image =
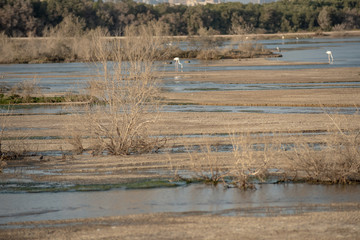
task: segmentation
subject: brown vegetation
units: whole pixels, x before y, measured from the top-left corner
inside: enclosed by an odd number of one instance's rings
[[[291,169],[288,175],[292,175],[294,179],[298,180],[304,178],[309,181],[314,182],[338,184],[348,184],[360,181],[360,128],[349,123],[350,120],[343,116],[339,115],[332,116],[328,115],[332,122],[329,126],[326,132],[326,136],[322,142],[316,144],[296,141],[292,145],[291,143],[290,152],[285,150],[284,154],[288,158]]]
[[[104,34],[98,31],[96,36],[93,37],[94,54],[102,68],[102,77],[95,79],[89,84],[89,94],[99,100],[101,104],[89,105],[86,109],[86,114],[80,115],[84,118],[80,121],[88,123],[88,131],[95,142],[92,146],[93,154],[100,154],[105,153],[113,155],[126,155],[136,153],[142,153],[155,151],[163,145],[163,139],[153,138],[149,136],[148,131],[149,126],[155,123],[158,117],[157,113],[159,108],[158,97],[158,80],[154,75],[154,60],[157,59],[157,55],[164,45],[161,37],[162,33],[160,27],[154,24],[147,26],[141,26],[138,28],[128,28],[126,34],[126,38],[121,40],[117,39],[107,40]],[[84,149],[81,142],[81,137],[77,135],[70,138],[71,142],[78,153]],[[109,58],[116,59],[111,63],[107,62]],[[124,59],[129,60],[124,63]]]
[[[202,181],[216,185],[220,182],[229,187],[236,187],[243,190],[251,189],[255,189],[255,182],[263,182],[268,175],[269,162],[274,160],[269,156],[273,154],[271,150],[270,143],[264,138],[257,136],[252,136],[247,133],[243,133],[237,134],[234,132],[229,135],[231,146],[229,150],[232,154],[226,154],[226,157],[219,153],[220,144],[213,144],[206,138],[201,142],[206,142],[205,144],[200,146],[198,150],[196,146],[187,147],[189,159],[187,166],[189,173],[194,179],[189,179],[185,178],[186,181]],[[178,175],[178,169],[175,168],[175,177],[178,178],[183,179],[182,175]],[[169,154],[170,161],[175,163],[170,164],[172,169],[176,164]]]
[[[107,32],[103,29],[98,28],[94,30],[86,31],[83,30],[83,23],[71,15],[68,15],[60,24],[53,28],[46,29],[42,38],[9,38],[4,33],[0,33],[0,63],[34,63],[57,62],[73,62],[80,61],[84,62],[103,61],[102,56],[99,56],[95,49],[97,48],[95,38],[102,37],[102,41],[106,43],[107,51],[111,50],[107,56],[107,60],[117,61],[120,56],[124,60],[132,61],[124,50],[129,48],[118,47],[117,42],[123,42],[124,46],[141,35],[129,35],[129,29],[142,28],[133,26],[128,27],[124,37],[110,37]],[[188,58],[195,58],[205,60],[215,59],[240,58],[249,58],[267,56],[274,56],[271,51],[264,49],[259,44],[247,43],[240,44],[238,50],[230,49],[221,49],[219,44],[224,40],[214,36],[212,31],[203,29],[198,36],[186,38],[190,43],[190,48],[186,50],[182,50],[170,37],[165,38],[158,43],[156,49],[151,49],[153,61],[158,60],[168,60],[175,57]],[[162,32],[163,37],[166,33],[166,28],[162,22],[149,22],[148,25],[156,25]],[[174,44],[167,45],[170,42]]]
[[[16,131],[16,133],[8,133],[11,127],[11,123],[8,117],[11,115],[11,111],[9,110],[5,113],[0,114],[0,169],[0,173],[3,168],[7,166],[6,162],[17,159],[21,159],[29,155],[27,154],[37,146],[32,145],[28,142],[29,136],[27,131]]]

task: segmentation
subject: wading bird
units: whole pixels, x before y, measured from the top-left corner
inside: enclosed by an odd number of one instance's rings
[[[183,69],[183,65],[180,61],[180,58],[179,57],[175,57],[173,60],[175,61],[175,67],[177,71],[180,64],[181,69]]]
[[[333,56],[331,51],[327,50],[329,51],[326,51],[327,56],[328,54],[328,59],[329,63],[333,62],[334,60]]]

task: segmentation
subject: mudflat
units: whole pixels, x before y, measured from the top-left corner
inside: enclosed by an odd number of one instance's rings
[[[336,203],[325,206],[332,210],[321,212],[312,212],[289,215],[274,214],[274,216],[259,217],[235,215],[231,216],[192,212],[188,213],[160,213],[86,219],[74,219],[54,221],[28,222],[12,223],[1,226],[0,239],[128,239],[243,239],[357,239],[360,234],[360,203]],[[195,91],[183,93],[161,92],[163,104],[183,104],[225,106],[288,106],[323,107],[326,113],[326,107],[352,107],[360,105],[360,88],[347,86],[360,81],[360,68],[334,68],[330,69],[255,71],[246,70],[232,71],[219,71],[192,73],[166,73],[166,75],[179,76],[185,81],[196,81],[233,84],[248,83],[318,83],[322,84],[337,83],[337,87],[325,89],[293,89],[236,91]],[[316,132],[326,131],[333,121],[327,114],[278,114],[223,112],[163,112],[158,116],[158,120],[151,130],[150,134],[167,137],[166,147],[209,143],[216,144],[231,143],[226,135],[233,131],[247,133],[280,133],[277,139],[286,138],[289,133]],[[31,173],[22,177],[45,182],[65,182],[87,184],[132,182],[138,179],[167,178],[172,176],[151,173],[143,170],[156,169],[185,168],[190,165],[187,153],[161,153],[127,156],[93,156],[89,153],[81,156],[75,155],[32,157],[20,161],[8,162],[9,166],[37,167],[45,172],[57,170],[59,174],[44,175]],[[7,134],[14,136],[19,133],[19,129],[28,136],[34,136],[28,140],[28,146],[32,146],[35,151],[72,151],[72,146],[63,138],[69,135],[70,128],[85,131],[83,122],[74,120],[71,115],[60,115],[16,115],[8,116],[9,130]],[[252,59],[247,61],[230,60],[207,63],[220,66],[258,64],[279,64],[279,62],[262,59]],[[349,129],[357,129],[360,122],[360,115],[337,115],[347,120]],[[15,172],[7,172],[0,175],[0,179],[10,179],[22,174]],[[321,140],[323,136],[311,135],[298,138],[307,138],[308,142]],[[283,168],[288,167],[286,162],[280,158],[272,165]],[[228,159],[229,153],[217,153],[219,158]],[[91,143],[84,140],[85,147]],[[195,138],[194,135],[204,135]]]
[[[2,230],[0,236],[3,239],[46,239],[50,238],[55,239],[220,239],[332,239],[357,239],[360,233],[360,210],[344,210],[346,211],[324,212],[317,212],[288,216],[264,217],[243,217],[225,216],[203,215],[194,213],[180,214],[165,213],[158,214],[135,215],[120,217],[114,217],[91,219],[59,221],[33,222],[17,226],[17,229]],[[44,227],[49,224],[53,226],[50,227]]]

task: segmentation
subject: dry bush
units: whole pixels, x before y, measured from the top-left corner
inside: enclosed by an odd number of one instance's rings
[[[336,115],[332,116],[328,115],[332,123],[329,127],[324,141],[318,145],[311,144],[299,141],[295,141],[290,151],[283,152],[287,158],[291,167],[289,175],[295,175],[294,179],[302,179],[301,173],[305,173],[305,179],[312,182],[339,184],[346,184],[360,180],[360,128],[355,125],[358,119],[352,120],[340,115]]]
[[[22,130],[13,131],[12,130],[10,134],[11,127],[11,123],[9,117],[11,116],[11,112],[9,109],[8,112],[0,114],[0,128],[1,126],[0,135],[0,170],[6,166],[6,161],[22,158],[28,154],[35,146],[33,146],[28,142],[29,136],[27,132]]]
[[[190,37],[188,38],[189,42],[189,46],[195,54],[196,58],[199,59],[204,60],[219,59],[221,50],[220,49],[223,43],[222,39],[215,36],[216,35],[220,33],[216,31],[211,28],[208,29],[204,28],[200,28],[198,32],[199,36]]]
[[[2,169],[6,166],[5,157],[5,152],[3,150],[3,142],[6,136],[5,134],[6,128],[6,127],[8,124],[8,118],[5,117],[9,114],[3,114],[1,115],[0,116],[0,128],[1,126],[0,133],[0,172],[2,172]]]
[[[0,173],[1,173],[3,169],[7,166],[7,164],[4,159],[0,158]]]
[[[51,61],[74,61],[76,60],[89,61],[92,57],[90,53],[92,47],[90,39],[89,34],[84,31],[85,27],[85,23],[74,16],[69,15],[64,18],[62,22],[54,28],[51,27],[43,31],[44,40],[43,38],[42,43],[44,45],[44,49],[40,54]]]
[[[39,86],[36,78],[32,79],[34,80],[23,81],[14,85],[10,90],[10,94],[13,95],[17,94],[24,98],[26,100],[27,100],[32,96],[40,93],[40,88]]]
[[[73,113],[75,114],[72,114],[71,122],[68,122],[65,126],[66,132],[68,133],[66,137],[65,136],[65,141],[72,146],[72,152],[75,154],[80,154],[84,152],[86,150],[84,144],[84,137],[80,128],[77,124],[83,122],[83,118],[82,114],[77,113]]]
[[[344,23],[340,24],[335,24],[337,25],[333,26],[332,31],[339,32],[345,31],[346,29],[346,24]]]
[[[221,156],[217,153],[218,149],[217,147],[207,143],[200,147],[200,151],[194,151],[195,147],[188,147],[190,173],[197,180],[204,181],[215,185],[220,182],[224,183],[226,187],[235,187],[244,190],[256,188],[254,184],[257,181],[264,181],[268,174],[269,163],[273,156],[273,146],[264,138],[250,136],[250,134],[243,134],[237,135],[233,133],[230,136],[232,147],[231,155]],[[263,143],[258,143],[260,141]]]
[[[246,35],[247,31],[252,31],[249,29],[244,29],[242,33],[239,29],[239,35],[238,33],[236,37],[231,38],[232,42],[227,49],[225,49],[223,54],[228,58],[252,58],[267,55],[267,56],[272,54],[272,52],[264,47],[263,45],[250,38]]]
[[[101,104],[89,105],[85,115],[84,122],[88,122],[88,132],[94,137],[93,152],[95,154],[105,153],[115,155],[124,155],[157,151],[164,143],[164,139],[156,138],[149,135],[149,129],[156,121],[159,116],[158,87],[158,81],[154,76],[154,61],[158,56],[159,50],[164,46],[162,38],[161,27],[154,23],[146,26],[130,27],[126,30],[126,37],[122,39],[107,38],[106,34],[101,31],[94,32],[92,39],[95,47],[94,54],[98,61],[97,64],[101,70],[101,77],[92,81],[90,85],[89,92],[92,96],[99,100]],[[114,61],[108,63],[108,59],[113,59]]]
[[[272,52],[264,48],[262,44],[249,42],[250,41],[243,41],[238,45],[238,49],[240,52],[240,56],[247,58],[252,58],[257,56],[258,55],[267,55],[271,53]]]
[[[33,37],[21,39],[15,39],[9,38],[3,33],[0,34],[0,63],[34,63],[51,62],[74,61],[78,60],[83,61],[89,61],[93,58],[92,51],[93,47],[91,44],[91,35],[93,31],[85,32],[84,30],[85,26],[84,22],[82,22],[76,17],[70,15],[65,17],[61,23],[55,27],[51,27],[44,30],[43,34],[44,38],[33,38]]]
[[[232,152],[234,165],[231,172],[231,176],[233,180],[233,184],[237,187],[241,189],[252,189],[255,187],[252,180],[257,179],[263,182],[268,174],[268,166],[271,159],[270,150],[272,145],[264,139],[251,137],[250,134],[241,134],[237,136],[233,134],[230,136],[233,148]],[[262,141],[264,143],[255,143],[254,140],[258,141]]]
[[[188,147],[188,156],[189,154],[191,172],[193,173],[196,180],[199,180],[214,184],[215,185],[221,182],[225,183],[225,179],[228,175],[230,171],[228,167],[226,167],[226,160],[219,158],[216,154],[216,147],[212,146],[208,143],[200,147],[200,152],[192,151]]]
[[[251,24],[239,24],[233,23],[230,30],[230,34],[237,35],[244,35],[253,33],[255,29],[253,25]]]

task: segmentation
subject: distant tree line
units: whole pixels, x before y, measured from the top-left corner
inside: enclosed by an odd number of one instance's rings
[[[126,27],[130,25],[138,25],[145,24],[151,21],[159,21],[163,23],[170,35],[195,35],[204,29],[214,34],[270,33],[283,32],[347,30],[360,28],[360,0],[283,0],[266,4],[254,4],[230,3],[189,6],[182,5],[172,6],[168,4],[150,5],[135,2],[131,0],[117,0],[104,2],[97,0],[0,0],[0,31],[11,37],[34,36],[42,36],[50,29],[56,28],[60,23],[70,17],[80,27],[75,31],[86,31],[100,27],[106,30],[112,35],[123,35]]]

